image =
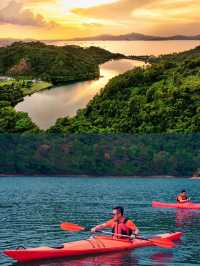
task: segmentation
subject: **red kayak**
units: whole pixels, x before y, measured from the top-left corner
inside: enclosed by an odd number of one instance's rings
[[[154,201],[152,203],[152,207],[159,208],[172,208],[185,209],[189,209],[200,210],[200,203],[194,203],[190,202],[182,203],[165,203]]]
[[[36,260],[57,258],[64,257],[68,257],[84,255],[96,254],[120,251],[129,250],[141,247],[154,246],[153,241],[142,239],[137,239],[131,240],[127,239],[114,239],[109,236],[96,236],[88,239],[73,242],[65,243],[60,247],[55,248],[46,246],[43,247],[19,249],[13,250],[5,250],[3,253],[15,260],[21,262],[31,261]],[[169,240],[174,241],[179,240],[182,236],[182,232],[177,232],[173,233],[169,233],[158,235],[150,238],[153,240]]]

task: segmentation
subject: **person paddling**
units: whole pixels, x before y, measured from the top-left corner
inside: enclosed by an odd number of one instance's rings
[[[139,234],[139,231],[137,227],[134,223],[134,222],[130,220],[124,216],[124,208],[120,206],[116,206],[118,207],[113,208],[112,213],[113,218],[102,224],[92,228],[90,232],[95,233],[99,230],[101,230],[105,228],[111,228],[113,233],[113,236],[116,238],[120,238],[119,234],[120,235],[124,235],[129,236],[132,238],[134,238],[134,236]]]
[[[182,190],[180,194],[177,196],[176,201],[179,203],[185,203],[190,201],[190,199],[189,199],[186,191],[184,190]]]

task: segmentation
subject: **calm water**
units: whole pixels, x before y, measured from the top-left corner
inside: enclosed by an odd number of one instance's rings
[[[59,223],[62,221],[71,221],[86,226],[92,226],[102,222],[110,218],[111,208],[116,205],[122,205],[125,207],[127,216],[134,219],[144,236],[171,231],[183,231],[185,235],[182,242],[173,250],[168,250],[155,247],[150,247],[127,252],[115,253],[107,255],[79,258],[71,260],[67,259],[55,260],[48,262],[34,263],[35,266],[111,266],[126,266],[135,265],[162,266],[160,265],[173,266],[184,265],[191,266],[200,264],[200,241],[199,237],[200,223],[200,212],[168,209],[153,209],[150,204],[152,200],[173,201],[175,196],[181,189],[186,188],[189,192],[192,198],[200,201],[199,193],[200,189],[200,182],[197,180],[175,179],[113,178],[95,178],[79,177],[75,178],[53,177],[49,178],[35,177],[0,177],[0,250],[11,248],[15,248],[20,245],[31,247],[43,245],[58,245],[64,242],[90,237],[90,233],[76,233],[64,232],[59,229]],[[0,265],[9,266],[14,264],[6,257],[0,254]]]
[[[18,111],[23,111],[28,113],[34,123],[35,122],[41,129],[46,129],[55,123],[58,118],[68,116],[72,116],[76,114],[77,110],[85,107],[88,103],[106,84],[111,78],[127,71],[135,67],[144,65],[144,63],[139,61],[129,60],[119,60],[115,61],[111,61],[101,65],[100,72],[101,76],[100,79],[90,81],[80,82],[68,85],[63,86],[55,87],[51,89],[36,93],[30,96],[25,97],[23,102],[21,102],[14,108]]]
[[[188,50],[200,45],[200,41],[192,40],[190,41],[96,41],[90,42],[92,41],[70,42],[63,41],[59,41],[49,42],[52,44],[59,46],[67,45],[68,44],[73,44],[85,47],[93,46],[97,46],[108,50],[112,52],[121,53],[128,55],[156,55],[166,54]]]

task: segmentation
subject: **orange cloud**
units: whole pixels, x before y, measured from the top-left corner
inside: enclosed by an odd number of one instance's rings
[[[39,14],[35,15],[30,11],[26,9],[23,9],[23,4],[15,1],[12,1],[8,3],[8,5],[0,10],[0,23],[5,23],[17,25],[25,25],[38,27],[49,26],[55,26],[55,23],[51,22],[47,22],[42,15]]]
[[[152,0],[117,0],[119,1],[113,3],[96,6],[88,8],[77,8],[72,10],[74,13],[82,16],[89,17],[93,17],[103,19],[112,19],[117,20],[121,19],[126,20],[131,18],[131,12],[135,9],[142,7],[150,3],[152,3]]]
[[[72,10],[75,14],[87,18],[85,19],[92,18],[103,20],[104,19],[112,22],[112,30],[115,32],[122,33],[134,31],[137,32],[142,31],[143,33],[154,34],[159,34],[163,35],[170,34],[185,34],[183,33],[197,34],[199,33],[199,29],[200,9],[199,0],[118,0],[117,2],[86,8],[77,8]],[[116,28],[113,27],[114,23],[116,23]],[[185,28],[188,31],[184,32]],[[108,21],[108,27],[110,26]]]

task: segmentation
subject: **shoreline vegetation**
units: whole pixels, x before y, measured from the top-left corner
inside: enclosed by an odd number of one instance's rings
[[[30,88],[30,89],[28,88],[23,90],[24,94],[24,96],[29,96],[36,92],[42,91],[44,90],[51,89],[53,86],[53,84],[48,82],[40,81],[38,82],[33,84]]]
[[[77,175],[61,174],[57,175],[56,174],[52,175],[43,175],[39,174],[41,175],[30,175],[30,177],[67,177],[77,178],[81,177],[90,178],[99,178],[103,177],[110,178],[139,178],[144,179],[142,178],[149,179],[147,178],[152,179],[152,178],[159,179],[165,178],[166,179],[176,179],[178,178],[183,179],[181,178],[188,179],[199,179],[197,178],[196,178],[188,176],[171,176],[167,175],[151,176],[131,176],[133,175],[128,176],[120,175],[122,176],[116,175],[108,175],[110,176],[104,175],[87,175],[83,174]],[[0,174],[0,178],[3,177],[29,177],[28,175],[22,174],[2,174],[4,173]]]
[[[34,92],[43,88],[48,84],[60,84],[64,82],[72,82],[99,77],[99,65],[113,59],[123,59],[128,57],[120,54],[113,54],[103,49],[95,47],[85,48],[73,46],[56,47],[38,43],[18,43],[0,49],[0,75],[16,78],[16,82],[0,84],[0,134],[1,138],[0,163],[2,173],[13,173],[59,175],[65,173],[79,175],[83,173],[88,175],[149,176],[191,176],[199,168],[200,140],[200,46],[185,52],[171,54],[153,58],[149,66],[136,68],[111,79],[105,87],[88,103],[87,107],[77,112],[76,116],[59,118],[55,124],[46,131],[42,131],[32,122],[27,113],[15,111],[14,106],[23,99],[24,95]],[[56,136],[67,136],[71,135],[85,134],[86,136],[65,143],[63,139],[57,140]],[[95,142],[99,135],[103,136],[107,135],[108,139]],[[122,139],[109,139],[109,136],[121,136],[122,133]],[[13,136],[6,137],[7,133],[12,133]]]
[[[18,83],[20,84],[21,82],[22,86],[23,94],[24,98],[25,96],[29,96],[36,92],[37,92],[52,88],[53,86],[53,84],[49,82],[40,81],[36,81],[34,82],[31,80],[22,79],[20,80],[10,79],[12,80],[0,80],[0,86],[12,86]],[[23,85],[24,82],[25,85]]]
[[[104,176],[151,177],[164,177],[168,178],[177,177],[192,177],[199,167],[200,134],[150,134],[146,135],[118,134],[49,134],[44,132],[39,134],[0,134],[0,175],[27,175],[36,176],[40,175],[45,176],[83,176]]]

